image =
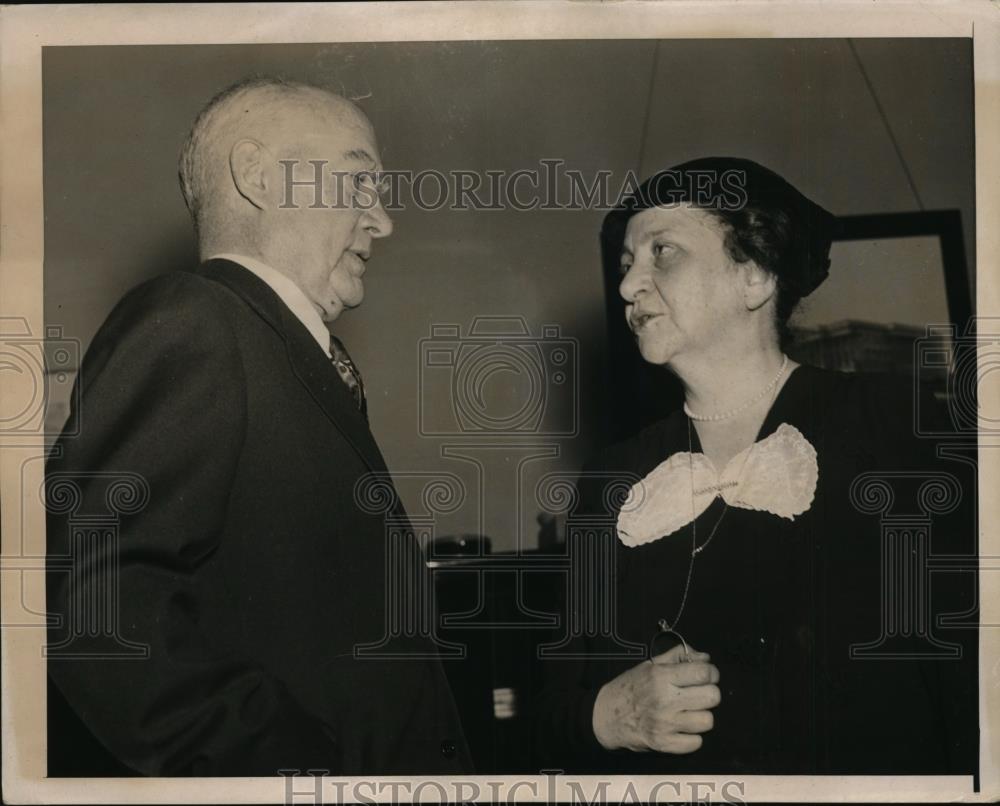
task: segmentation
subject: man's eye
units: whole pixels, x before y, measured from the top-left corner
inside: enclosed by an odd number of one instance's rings
[[[374,196],[382,197],[389,191],[389,182],[388,178],[376,172],[368,171],[352,174],[354,189],[358,191],[364,190],[369,192]]]

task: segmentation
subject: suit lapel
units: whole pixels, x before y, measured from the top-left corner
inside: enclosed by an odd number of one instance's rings
[[[284,342],[288,359],[293,372],[328,418],[371,469],[377,472],[387,472],[386,464],[365,420],[359,411],[350,392],[340,378],[332,364],[306,328],[264,281],[245,268],[228,260],[216,259],[207,262],[198,268],[198,273],[227,287],[244,300],[276,333]]]

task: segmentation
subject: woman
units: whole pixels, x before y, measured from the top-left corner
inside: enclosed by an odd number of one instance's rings
[[[575,640],[577,659],[545,661],[546,684],[534,714],[538,762],[569,770],[594,772],[743,773],[972,773],[976,763],[975,636],[951,629],[945,640],[962,651],[961,659],[927,658],[927,635],[908,636],[889,658],[877,652],[883,613],[901,593],[883,593],[881,528],[877,515],[860,511],[850,492],[855,479],[864,472],[946,473],[975,489],[960,463],[936,461],[932,446],[911,436],[911,388],[889,380],[826,371],[796,364],[781,350],[788,320],[798,301],[826,278],[834,219],[776,174],[748,160],[709,157],[657,174],[608,216],[605,227],[622,232],[620,291],[641,357],[674,373],[684,390],[684,407],[590,463],[579,485],[575,517],[593,520],[607,514],[614,566],[606,590],[614,596],[615,633]],[[974,554],[973,495],[933,522],[933,553]],[[975,600],[971,587],[951,592],[934,580],[934,613],[967,610]],[[617,479],[632,491],[606,512],[606,483]],[[649,659],[638,663],[621,650],[647,646]]]

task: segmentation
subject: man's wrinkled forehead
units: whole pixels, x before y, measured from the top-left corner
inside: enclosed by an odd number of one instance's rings
[[[316,89],[306,97],[290,98],[272,122],[272,131],[283,147],[306,159],[323,159],[353,162],[375,171],[380,165],[373,127],[364,114],[350,101]]]

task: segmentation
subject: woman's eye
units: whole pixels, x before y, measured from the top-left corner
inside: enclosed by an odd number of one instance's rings
[[[653,256],[656,258],[669,254],[674,248],[672,244],[666,243],[654,243],[652,248]]]
[[[631,268],[631,263],[621,263],[619,269],[621,276],[625,276]]]

